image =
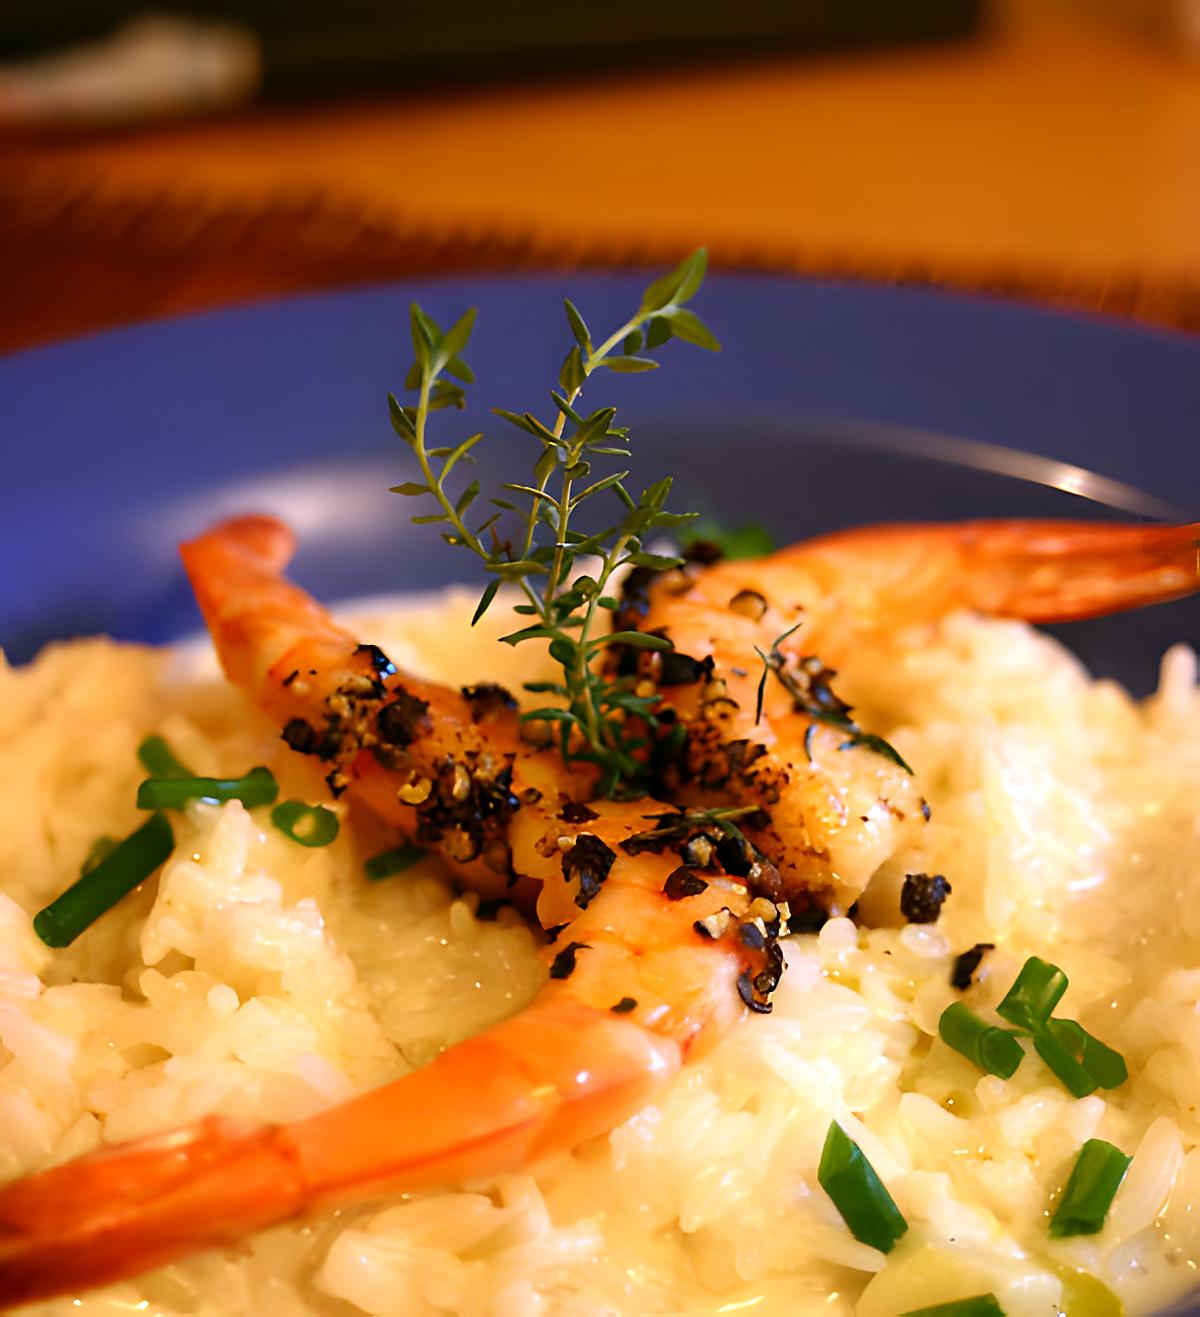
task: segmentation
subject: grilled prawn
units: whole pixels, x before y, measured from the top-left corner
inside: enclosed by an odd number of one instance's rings
[[[227,675],[279,720],[289,745],[326,763],[331,792],[352,791],[402,830],[437,848],[458,880],[489,894],[510,893],[532,910],[548,933],[546,986],[528,1008],[490,1031],[450,1048],[430,1066],[302,1122],[249,1128],[215,1116],[166,1135],[101,1151],[0,1189],[0,1295],[10,1303],[114,1280],[305,1212],[380,1194],[503,1172],[607,1130],[646,1104],[686,1059],[710,1045],[747,1010],[765,1011],[784,962],[778,943],[791,895],[844,901],[923,817],[918,789],[904,765],[882,751],[836,698],[816,652],[835,658],[889,622],[932,617],[961,605],[1036,619],[1099,612],[1177,596],[1197,588],[1196,527],[1158,530],[1044,524],[892,529],[834,537],[766,559],[660,579],[627,599],[629,620],[667,631],[676,648],[643,678],[656,685],[680,728],[659,778],[678,802],[716,806],[697,813],[652,802],[592,801],[594,777],[522,739],[513,703],[497,688],[448,689],[398,673],[380,652],[359,642],[281,575],[293,548],[289,531],[265,517],[230,521],[184,547],[184,558]],[[758,713],[757,686],[765,662],[769,680]]]
[[[1182,597],[1200,589],[1200,526],[1145,526],[1045,521],[981,521],[951,524],[865,527],[807,541],[759,560],[722,562],[659,574],[637,572],[628,584],[619,626],[662,632],[675,644],[672,653],[643,655],[637,660],[673,715],[687,728],[687,738],[659,790],[674,801],[707,806],[758,804],[766,822],[745,829],[769,865],[760,886],[798,906],[810,900],[842,913],[857,899],[874,871],[929,815],[919,782],[889,745],[859,727],[835,689],[836,670],[857,647],[877,652],[892,631],[931,622],[958,609],[1035,622],[1070,621]]]

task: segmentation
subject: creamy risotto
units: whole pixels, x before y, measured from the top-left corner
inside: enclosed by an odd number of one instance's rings
[[[1160,1312],[1200,1283],[1200,900],[1200,698],[1194,653],[1181,646],[1165,656],[1159,694],[1141,706],[1026,626],[958,615],[845,663],[839,688],[914,767],[934,810],[918,846],[890,859],[859,904],[858,925],[842,917],[783,943],[788,966],[769,1016],[749,1016],[636,1117],[571,1154],[456,1192],[405,1195],[259,1233],[238,1249],[196,1256],[134,1280],[22,1310],[49,1313],[491,1314],[814,1313],[886,1317],[967,1294],[993,1293],[1009,1317]],[[229,775],[266,763],[288,797],[325,800],[321,778],[235,690],[175,654],[88,640],[50,648],[31,668],[0,671],[0,1180],[215,1112],[262,1121],[301,1117],[424,1064],[446,1046],[511,1014],[534,996],[546,973],[524,919],[453,892],[433,860],[377,883],[363,877],[363,860],[394,840],[344,801],[340,837],[328,848],[303,849],[240,804],[193,803],[178,819],[175,851],[160,874],[63,951],[51,952],[33,935],[29,916],[72,881],[95,838],[136,827],[137,744],[158,731],[196,772]],[[938,1039],[938,1017],[954,999],[993,1008],[1030,953],[1054,961],[1071,977],[1062,1010],[1126,1056],[1132,1077],[1122,1087],[1075,1100],[1032,1053],[1010,1081],[984,1074]],[[472,600],[456,599],[355,625],[402,666],[455,682],[488,678],[518,687],[527,656],[493,644],[504,620],[466,627]],[[911,1226],[888,1256],[854,1239],[816,1178],[823,1140],[833,1119],[861,1146]],[[1081,1144],[1097,1136],[1134,1155],[1099,1235],[1053,1241],[1046,1226]],[[953,887],[936,924],[905,924],[898,907],[903,876],[942,873]],[[990,942],[966,996],[950,985],[957,956]]]

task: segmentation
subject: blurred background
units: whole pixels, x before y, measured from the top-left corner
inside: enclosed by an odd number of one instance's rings
[[[305,289],[450,271],[660,265],[705,242],[717,268],[803,272],[977,291],[1200,330],[1200,0],[737,0],[677,0],[585,6],[550,0],[339,0],[12,0],[0,10],[0,350],[13,350],[116,324]]]

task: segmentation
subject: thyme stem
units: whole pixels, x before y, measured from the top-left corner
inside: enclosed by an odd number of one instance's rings
[[[478,539],[468,528],[445,493],[442,480],[434,476],[425,445],[425,436],[428,418],[430,397],[433,379],[428,371],[422,375],[417,405],[414,427],[416,434],[415,442],[412,446],[430,490],[437,499],[460,538],[460,542],[485,561],[489,560],[489,554]]]
[[[570,508],[570,496],[573,479],[568,472],[580,459],[582,454],[577,446],[572,448],[565,464],[562,494],[558,504],[559,515],[556,538],[554,562],[546,588],[545,599],[548,608],[560,581],[563,553],[567,546],[565,540]],[[584,382],[618,345],[624,342],[633,331],[639,328],[645,317],[641,311],[607,338],[597,349],[590,351],[582,361]],[[560,410],[552,432],[556,439],[561,439],[565,429],[567,413]],[[582,382],[567,392],[566,399],[568,406],[573,406],[583,390]],[[531,542],[534,525],[531,519],[527,536]]]

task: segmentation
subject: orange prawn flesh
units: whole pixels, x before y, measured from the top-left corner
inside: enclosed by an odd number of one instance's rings
[[[837,664],[898,628],[934,621],[958,609],[1036,622],[1073,620],[1182,597],[1200,589],[1200,525],[1150,526],[1054,521],[983,521],[940,525],[890,525],[851,530],[792,546],[760,560],[722,562],[658,573],[638,570],[629,580],[618,626],[658,632],[673,641],[673,653],[640,651],[636,657],[647,693],[655,689],[688,732],[657,790],[672,800],[702,806],[759,804],[770,821],[745,829],[760,852],[758,887],[799,909],[809,902],[841,914],[855,901],[883,860],[911,840],[930,812],[915,778],[885,744],[858,727],[834,690]]]
[[[318,603],[282,575],[296,548],[293,533],[274,518],[249,516],[231,520],[181,547],[182,557],[226,676],[277,722],[291,748],[319,759],[327,768],[326,781],[335,796],[347,790],[407,835],[437,850],[459,882],[486,897],[510,899],[529,909],[537,889],[525,881],[514,886],[507,833],[522,794],[527,802],[547,787],[557,800],[589,796],[591,775],[567,773],[562,761],[523,742],[514,701],[500,687],[484,685],[457,690],[396,671],[381,652],[335,622]]]

